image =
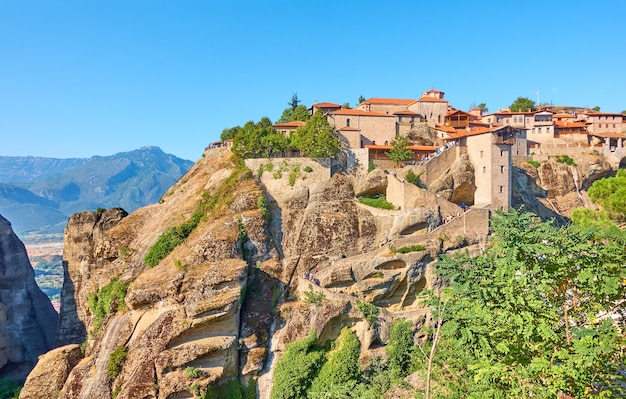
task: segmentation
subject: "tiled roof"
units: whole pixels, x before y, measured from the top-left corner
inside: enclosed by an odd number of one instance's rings
[[[415,102],[415,100],[413,99],[404,99],[384,98],[371,98],[366,100],[361,104],[370,104],[393,105],[409,105]]]
[[[447,112],[447,116],[453,115],[458,113],[466,115],[470,115],[470,114],[466,112],[461,110],[454,109]]]
[[[395,115],[403,115],[414,116],[418,116],[421,114],[408,110],[402,110],[404,111],[399,111],[392,113]]]
[[[450,126],[436,126],[435,129],[438,130],[448,133],[456,134],[457,132],[458,131],[454,128]]]
[[[417,102],[442,102],[448,103],[448,100],[431,97],[425,96],[417,100]]]
[[[581,112],[581,114],[584,114],[590,116],[624,116],[623,114],[617,113],[596,112]]]
[[[585,127],[589,124],[585,122],[560,121],[555,121],[555,126],[558,128],[580,127]]]
[[[361,130],[355,127],[349,127],[345,126],[347,127],[343,127],[338,130],[343,131],[359,131]]]
[[[443,138],[445,140],[452,140],[464,137],[479,135],[487,133],[495,132],[497,131],[511,126],[506,125],[504,126],[484,127],[475,127],[468,130],[458,130],[455,134],[451,134],[447,137]],[[512,128],[515,130],[521,130],[516,128]],[[439,130],[439,127],[435,128]]]
[[[626,139],[626,134],[620,133],[610,133],[606,132],[608,133],[594,133],[593,136],[595,136],[603,138],[619,138]]]
[[[278,128],[295,128],[300,127],[306,125],[306,123],[302,121],[290,121],[292,122],[278,123],[273,125],[273,127]]]
[[[386,117],[394,117],[393,115],[377,112],[373,112],[356,109],[340,109],[333,111],[329,112],[330,115],[346,115],[363,116]]]
[[[574,116],[570,114],[566,113],[558,113],[553,115],[553,118],[574,118]]]
[[[312,105],[312,107],[321,108],[341,108],[341,106],[342,105],[329,102],[323,102],[319,103],[316,103]]]
[[[405,148],[415,151],[434,151],[439,147],[435,146],[414,146],[410,145]],[[393,146],[389,145],[366,145],[365,147],[369,149],[384,150],[391,150]]]

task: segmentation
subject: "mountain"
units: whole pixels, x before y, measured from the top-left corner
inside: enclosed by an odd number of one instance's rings
[[[164,153],[159,147],[144,147],[133,151],[120,153],[109,156],[96,156],[85,159],[61,159],[34,157],[0,157],[0,209],[13,223],[14,230],[19,234],[34,231],[44,233],[61,232],[71,214],[85,210],[103,208],[120,207],[130,212],[142,206],[157,202],[165,191],[169,187],[192,166],[193,162]]]

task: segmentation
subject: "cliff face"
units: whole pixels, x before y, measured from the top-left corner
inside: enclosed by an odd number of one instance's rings
[[[28,259],[24,245],[14,233],[9,222],[0,215],[0,378],[10,378],[23,381],[34,366],[39,356],[53,347],[58,317],[46,295],[38,288],[35,282],[33,269]]]
[[[249,160],[251,172],[236,164],[227,150],[210,150],[156,205],[142,208],[128,215],[122,209],[80,213],[71,217],[66,229],[64,259],[66,271],[58,344],[66,345],[43,356],[22,391],[21,398],[37,398],[45,390],[48,397],[77,398],[189,398],[228,379],[239,378],[245,385],[258,376],[257,389],[259,397],[270,397],[274,366],[286,344],[305,337],[313,328],[322,340],[336,338],[344,325],[354,329],[362,344],[361,361],[383,351],[392,321],[402,318],[412,321],[415,331],[430,323],[429,311],[418,298],[421,291],[440,288],[442,283],[434,272],[434,264],[440,253],[466,249],[479,252],[487,243],[489,210],[473,209],[466,212],[447,200],[466,196],[474,174],[460,162],[441,175],[436,193],[413,186],[405,210],[383,210],[360,204],[355,195],[388,193],[394,186],[381,171],[361,178],[339,174],[328,179],[328,170],[310,160]],[[154,267],[148,267],[144,259],[162,233],[181,230],[196,214],[204,215],[186,239]],[[380,312],[374,327],[358,308],[358,301],[372,303]],[[538,185],[547,179],[522,173],[527,184],[534,184],[539,194],[548,192]],[[321,306],[305,300],[312,290],[324,294]],[[122,350],[124,361],[112,361]]]

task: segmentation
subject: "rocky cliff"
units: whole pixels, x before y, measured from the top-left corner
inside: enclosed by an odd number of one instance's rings
[[[0,215],[0,379],[5,378],[24,380],[37,362],[38,356],[46,352],[53,347],[56,331],[58,316],[47,297],[36,285],[33,270],[30,264],[24,245],[14,233],[10,223]]]
[[[487,243],[489,210],[481,209],[462,210],[448,199],[464,199],[474,174],[459,161],[438,179],[437,193],[414,186],[379,171],[360,177],[338,174],[329,179],[328,170],[311,160],[250,160],[246,167],[235,161],[227,150],[211,150],[155,204],[128,214],[120,209],[74,214],[66,227],[64,260],[66,271],[58,343],[65,345],[43,356],[21,392],[21,398],[37,398],[44,389],[48,398],[191,398],[206,390],[218,392],[221,383],[235,379],[256,389],[259,397],[269,398],[275,364],[288,343],[305,337],[313,328],[321,340],[336,338],[343,326],[353,329],[361,342],[363,365],[372,355],[383,354],[392,321],[403,318],[411,321],[416,332],[430,322],[429,310],[420,300],[423,290],[440,288],[442,283],[434,272],[434,263],[441,253],[465,249],[479,252]],[[361,204],[355,195],[389,193],[401,186],[406,199],[404,209],[384,210]],[[183,233],[185,237],[153,267],[147,266],[155,248],[161,248]],[[377,322],[372,326],[359,307],[361,301],[378,308]],[[523,176],[541,192],[550,192],[551,188],[538,188],[544,180],[530,169]],[[320,304],[306,300],[315,292],[322,298]]]

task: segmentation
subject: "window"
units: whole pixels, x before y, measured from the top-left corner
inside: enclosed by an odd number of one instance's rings
[[[504,173],[504,166],[500,166],[501,172],[502,173]]]
[[[542,129],[540,126],[538,129],[538,133],[542,133]]]
[[[499,186],[499,192],[502,193],[503,193],[503,186]]]
[[[503,150],[501,150],[501,155],[500,155],[502,158],[503,154]]]
[[[483,173],[486,173],[486,167],[483,166]]]
[[[480,154],[481,159],[483,156],[483,152],[481,149]]]
[[[350,118],[346,119],[346,126],[349,127],[350,127],[350,119],[348,119]]]

